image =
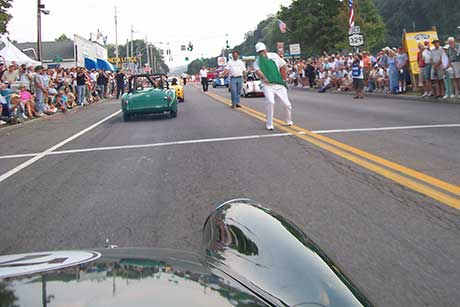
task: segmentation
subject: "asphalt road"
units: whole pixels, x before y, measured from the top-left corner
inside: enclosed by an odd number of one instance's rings
[[[189,85],[186,89],[186,102],[180,105],[178,119],[169,119],[165,116],[142,117],[127,123],[122,121],[118,101],[107,101],[65,114],[0,130],[0,254],[57,249],[104,247],[106,237],[119,246],[167,247],[197,251],[200,246],[200,232],[205,218],[216,205],[226,200],[241,197],[251,198],[289,218],[323,248],[378,306],[458,306],[460,278],[460,215],[457,209],[398,183],[351,161],[294,136],[277,135],[286,131],[267,132],[264,123],[242,112],[233,110]],[[289,92],[294,106],[294,119],[297,125],[365,151],[460,187],[460,106],[440,103],[374,98],[356,101],[345,95],[321,94],[294,90]],[[243,105],[263,111],[263,98],[249,98],[242,101]],[[214,93],[228,97],[225,89],[216,89]],[[426,125],[458,125],[449,127],[425,127]],[[367,128],[390,128],[394,130],[371,130]],[[367,131],[349,131],[358,127]],[[282,118],[282,112],[277,108],[277,116]],[[425,126],[414,129],[407,126]]]

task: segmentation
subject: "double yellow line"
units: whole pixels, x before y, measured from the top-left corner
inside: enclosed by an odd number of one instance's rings
[[[353,162],[365,168],[381,175],[391,180],[411,189],[456,209],[460,209],[460,187],[409,168],[359,149],[337,141],[333,139],[317,134],[298,126],[294,125],[289,127],[285,125],[283,121],[275,118],[274,120],[276,128],[282,131],[287,132],[301,139],[317,146],[338,156]],[[266,120],[264,114],[248,107],[243,107],[238,110],[244,113],[263,122]],[[224,104],[230,106],[232,101],[214,93],[207,92],[207,95]]]

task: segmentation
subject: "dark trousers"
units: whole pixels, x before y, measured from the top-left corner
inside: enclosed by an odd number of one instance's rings
[[[123,87],[122,87],[117,86],[116,100],[117,98],[118,100],[121,94],[122,96],[124,89]]]
[[[206,92],[208,91],[208,85],[209,87],[208,79],[206,78],[201,78],[201,82],[203,91]]]

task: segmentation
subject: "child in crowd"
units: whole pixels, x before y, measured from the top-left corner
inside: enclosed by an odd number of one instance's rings
[[[26,112],[28,117],[40,117],[39,113],[35,111],[35,105],[34,98],[30,92],[28,90],[26,85],[25,84],[21,84],[19,88],[19,95],[21,103],[24,105]]]

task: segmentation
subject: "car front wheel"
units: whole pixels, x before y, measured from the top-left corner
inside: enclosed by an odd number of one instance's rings
[[[171,110],[170,113],[170,117],[172,118],[176,118],[177,116],[177,110]]]

